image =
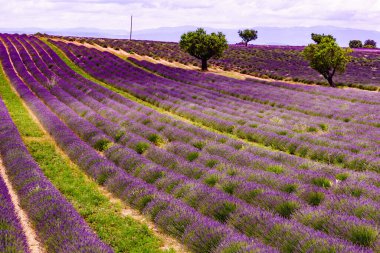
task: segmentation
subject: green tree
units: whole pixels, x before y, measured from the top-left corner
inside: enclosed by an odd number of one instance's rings
[[[304,49],[302,53],[305,59],[309,61],[311,67],[320,73],[328,82],[332,87],[337,87],[333,81],[333,77],[335,73],[343,73],[345,70],[348,63],[351,59],[350,53],[352,52],[352,49],[344,49],[339,46],[331,35],[323,35],[320,37],[318,37],[317,41],[313,39],[317,44],[310,44]]]
[[[359,40],[351,40],[349,43],[349,47],[352,48],[362,48],[363,46],[362,42]]]
[[[364,47],[369,48],[376,48],[376,43],[375,41],[371,39],[367,39],[364,43]]]
[[[201,60],[202,64],[202,70],[207,72],[207,61],[212,57],[220,57],[223,53],[228,47],[227,41],[224,34],[220,32],[216,33],[207,34],[203,28],[199,28],[195,31],[189,32],[182,35],[179,44],[180,48],[184,51],[197,58]]]
[[[320,42],[321,44],[322,38],[326,38],[336,41],[336,39],[331,35],[320,34],[312,33],[311,36],[312,40],[316,43],[319,44]]]
[[[239,30],[238,33],[240,37],[241,37],[245,44],[246,47],[250,41],[255,40],[258,38],[258,32],[256,30],[250,29],[247,29],[243,30]]]

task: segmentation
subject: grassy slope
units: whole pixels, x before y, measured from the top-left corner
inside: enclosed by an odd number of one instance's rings
[[[97,233],[103,241],[112,246],[115,252],[162,252],[159,248],[162,246],[160,240],[151,233],[147,226],[138,222],[133,219],[122,214],[122,205],[119,203],[112,203],[107,197],[103,195],[95,182],[90,179],[57,148],[49,135],[43,132],[40,126],[36,123],[27,110],[20,99],[11,88],[0,65],[0,94],[28,149],[31,154],[40,166],[45,174],[51,181],[74,206],[87,222]]]

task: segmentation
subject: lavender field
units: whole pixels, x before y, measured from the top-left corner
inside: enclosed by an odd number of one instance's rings
[[[102,40],[103,47],[88,45],[101,42],[97,39],[86,39],[87,44],[73,43],[62,38],[0,34],[0,63],[3,81],[0,85],[0,156],[3,169],[12,188],[8,188],[0,176],[0,252],[39,252],[31,249],[9,193],[14,190],[41,246],[47,252],[236,252],[380,252],[380,96],[378,92],[351,88],[337,89],[321,86],[252,79],[239,79],[172,66],[134,56],[139,54],[192,64],[193,60],[171,49],[174,44],[138,42],[132,45],[122,40]],[[12,101],[1,86],[6,86],[22,103],[25,113],[36,120],[48,139],[97,187],[122,203],[145,217],[167,238],[171,238],[183,248],[150,247],[126,250],[102,233],[103,227],[113,227],[116,223],[103,219],[102,228],[96,224],[95,210],[85,210],[72,195],[50,179],[37,158],[44,154],[28,146],[37,137],[28,126],[29,136],[23,138],[21,123],[14,119],[20,108],[12,109]],[[211,63],[222,68],[275,78],[318,82],[323,81],[310,70],[301,71],[297,48],[239,47],[230,47],[226,57]],[[355,51],[356,59],[338,81],[352,86],[379,87],[379,51]],[[138,235],[114,233],[122,241]],[[246,59],[253,54],[258,58],[247,65]],[[118,48],[116,52],[106,47]]]
[[[230,45],[223,56],[218,59],[211,59],[210,64],[215,67],[225,70],[231,70],[259,77],[280,80],[293,81],[307,83],[314,83],[323,85],[327,84],[326,80],[314,70],[309,67],[308,63],[301,54],[305,46],[282,46],[250,45],[246,47],[243,45]],[[67,40],[73,40],[95,44],[105,47],[111,47],[140,55],[144,55],[159,59],[164,59],[171,62],[178,62],[189,65],[199,66],[200,64],[197,59],[180,50],[178,43],[170,42],[144,41],[138,41],[86,38],[66,37]],[[348,64],[346,73],[336,76],[337,85],[354,87],[369,90],[378,90],[380,86],[380,49],[355,49],[352,54],[353,60]]]

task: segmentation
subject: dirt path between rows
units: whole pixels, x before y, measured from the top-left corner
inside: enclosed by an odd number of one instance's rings
[[[169,250],[170,248],[174,249],[177,253],[185,253],[190,252],[185,246],[178,242],[178,240],[172,237],[167,235],[151,221],[147,217],[143,215],[138,211],[125,205],[121,200],[115,197],[103,187],[100,187],[101,193],[106,196],[107,196],[111,203],[118,204],[122,204],[122,215],[131,217],[136,220],[144,224],[146,224],[150,231],[159,238],[160,238],[163,243],[163,246],[159,248],[162,250]]]
[[[6,173],[5,168],[2,163],[1,158],[0,161],[0,175],[3,179],[8,189],[12,202],[13,202],[16,214],[19,217],[22,228],[26,237],[27,243],[31,253],[44,253],[46,252],[41,243],[39,242],[37,234],[35,232],[27,215],[24,211],[20,206],[20,202],[16,192],[15,191],[12,186]]]

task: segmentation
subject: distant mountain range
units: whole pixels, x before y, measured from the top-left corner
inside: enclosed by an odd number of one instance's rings
[[[337,38],[338,43],[342,46],[348,46],[348,42],[354,39],[358,39],[363,41],[367,39],[374,39],[380,47],[380,32],[376,31],[336,27],[330,26],[316,26],[312,27],[291,27],[287,28],[277,27],[252,27],[258,31],[258,39],[252,43],[263,45],[306,45],[311,43],[310,33],[320,33],[331,34]],[[0,32],[9,33],[25,33],[29,34],[39,32],[54,35],[96,37],[119,38],[129,38],[129,30],[106,30],[94,28],[82,28],[60,29],[53,30],[49,29],[31,28],[16,29],[0,28]],[[142,40],[171,41],[178,42],[181,35],[185,32],[194,30],[198,27],[192,26],[180,26],[178,27],[165,27],[143,30],[133,31],[132,38]],[[229,43],[233,44],[241,41],[237,33],[237,29],[218,29],[205,27],[207,32],[215,32],[220,31],[224,33]]]

